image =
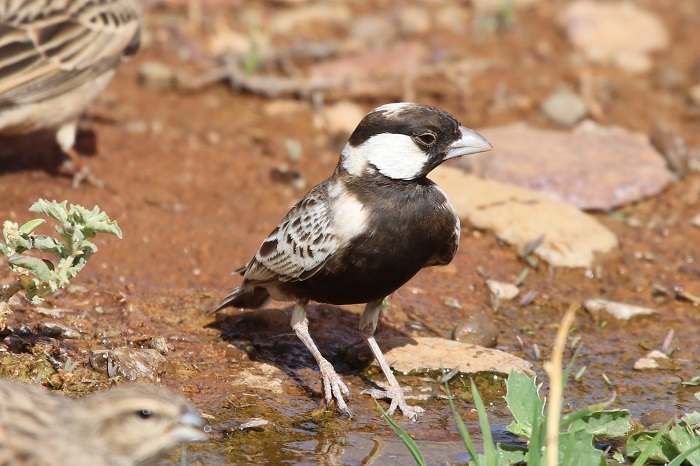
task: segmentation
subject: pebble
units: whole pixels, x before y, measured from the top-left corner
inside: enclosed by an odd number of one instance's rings
[[[142,63],[139,68],[139,82],[146,88],[161,91],[169,90],[173,88],[175,81],[175,75],[173,70],[167,64],[154,60],[149,60]]]
[[[618,126],[602,126],[586,119],[571,131],[541,129],[522,124],[477,129],[495,148],[486,156],[464,157],[454,163],[483,178],[491,179],[532,189],[546,194],[551,198],[572,204],[583,209],[607,210],[658,194],[673,180],[673,175],[667,167],[665,159],[650,142],[647,134],[636,132]]]
[[[653,350],[646,356],[637,360],[632,368],[637,371],[660,369],[676,369],[675,364],[673,364],[668,356],[662,352],[657,350]]]
[[[108,377],[120,376],[127,380],[133,381],[138,380],[147,380],[153,382],[159,382],[161,378],[166,372],[166,359],[157,351],[153,349],[120,348],[110,350],[102,349],[93,351],[90,357],[91,366],[96,370],[108,375]],[[109,373],[109,362],[111,361],[113,373]]]
[[[697,84],[689,88],[688,94],[689,98],[694,104],[699,105],[700,105],[700,84]]]
[[[83,336],[77,331],[61,324],[54,322],[42,322],[37,325],[36,333],[50,337],[60,339],[79,339]]]
[[[556,201],[534,191],[494,181],[482,179],[456,168],[444,164],[431,172],[431,177],[448,195],[460,218],[481,229],[490,229],[502,240],[519,248],[531,243],[534,239],[545,236],[533,252],[553,266],[566,267],[591,267],[596,254],[610,252],[618,246],[617,237],[595,219],[571,205]]]
[[[154,349],[164,356],[168,354],[169,350],[165,337],[157,337],[149,340],[149,344],[150,348]]]
[[[587,107],[583,99],[566,87],[558,90],[549,96],[542,102],[541,109],[542,113],[549,119],[560,127],[569,127],[575,124],[584,118],[588,112]]]
[[[696,214],[691,220],[691,224],[699,228],[700,228],[700,214]]]
[[[499,332],[497,327],[492,319],[484,312],[474,312],[467,317],[458,321],[452,332],[451,338],[456,341],[492,348],[496,346]]]
[[[314,127],[322,129],[327,133],[331,135],[345,140],[351,135],[358,123],[366,113],[364,109],[354,102],[343,100],[330,105],[324,106],[321,112],[317,113],[314,117]]]
[[[590,299],[583,302],[584,308],[593,315],[596,316],[602,312],[604,312],[620,320],[628,320],[634,317],[642,315],[648,315],[658,313],[656,310],[649,308],[611,301],[601,298],[594,299]]]
[[[501,282],[491,279],[485,281],[488,288],[492,295],[500,300],[511,300],[518,296],[520,290],[517,286],[510,283]]]

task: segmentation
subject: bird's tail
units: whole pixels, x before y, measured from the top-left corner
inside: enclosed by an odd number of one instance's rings
[[[262,287],[256,287],[252,288],[239,286],[230,293],[213,309],[208,314],[213,314],[226,307],[233,307],[253,309],[262,308],[270,301],[271,297],[267,290]]]

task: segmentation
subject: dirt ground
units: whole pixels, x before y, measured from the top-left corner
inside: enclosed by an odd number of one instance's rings
[[[108,184],[102,189],[85,184],[73,190],[69,179],[56,174],[50,142],[0,156],[0,217],[21,223],[34,217],[26,209],[39,197],[101,208],[118,221],[125,238],[97,237],[98,251],[71,289],[58,292],[43,307],[63,309],[59,317],[39,312],[26,302],[19,303],[8,323],[11,330],[54,320],[82,332],[83,339],[52,341],[59,363],[69,358],[77,364],[79,377],[47,378],[43,383],[72,394],[106,388],[109,378],[90,369],[88,355],[95,348],[146,345],[152,338],[166,338],[168,367],[160,382],[186,394],[206,416],[214,431],[211,442],[188,447],[189,464],[338,464],[405,464],[407,456],[369,398],[358,394],[372,382],[343,358],[344,350],[362,340],[357,328],[360,307],[311,306],[311,334],[351,387],[354,419],[312,413],[320,401],[320,382],[312,359],[290,331],[282,311],[245,319],[232,309],[216,319],[205,312],[239,282],[231,272],[248,261],[263,239],[304,191],[330,175],[344,139],[313,127],[314,108],[307,96],[283,95],[275,99],[231,90],[223,81],[190,91],[148,89],[139,82],[139,68],[152,59],[193,75],[214,68],[204,46],[217,20],[224,17],[233,27],[245,32],[245,13],[252,8],[268,13],[296,8],[295,2],[221,2],[203,3],[203,28],[192,32],[186,5],[167,3],[147,10],[147,44],[134,59],[122,65],[110,87],[90,109],[77,143],[91,169]],[[618,395],[612,407],[630,409],[635,418],[659,408],[675,415],[699,407],[692,395],[699,389],[681,384],[700,375],[700,313],[693,303],[659,291],[655,284],[700,294],[700,230],[688,221],[700,212],[700,173],[690,173],[657,196],[612,212],[596,212],[595,217],[619,236],[620,250],[599,260],[596,270],[552,269],[543,264],[529,272],[522,288],[539,292],[532,304],[504,303],[493,313],[483,271],[502,281],[513,281],[527,265],[514,250],[489,233],[464,226],[461,248],[450,267],[424,270],[394,295],[379,335],[448,336],[457,321],[473,313],[487,313],[499,326],[499,348],[533,362],[543,379],[541,358],[547,358],[560,317],[571,303],[596,296],[654,308],[660,313],[621,324],[580,312],[572,336],[580,336],[585,346],[576,367],[588,366],[583,378],[569,386],[567,405],[577,407]],[[700,4],[692,0],[657,2],[635,2],[657,14],[669,28],[672,46],[655,58],[656,71],[637,77],[607,66],[590,66],[573,59],[571,47],[553,19],[564,3],[555,1],[516,11],[512,26],[480,33],[474,20],[460,34],[434,27],[410,38],[427,45],[438,56],[488,63],[464,83],[436,73],[407,83],[397,82],[349,96],[336,89],[324,94],[326,104],[349,97],[366,110],[404,97],[445,108],[473,129],[519,121],[546,128],[555,127],[539,112],[539,102],[564,82],[576,87],[591,76],[602,96],[599,123],[620,126],[650,134],[660,123],[678,133],[692,149],[700,147],[700,112],[687,101],[688,85],[700,83]],[[465,461],[445,400],[433,399],[424,403],[427,412],[414,426],[394,416],[439,463]],[[16,352],[4,352],[1,373],[16,378],[35,379],[37,372],[53,370],[32,340]],[[671,365],[662,371],[632,371],[633,362],[661,345],[673,329]],[[322,42],[341,39],[348,31],[336,26],[297,30],[297,38]],[[393,11],[386,1],[347,3],[355,16]],[[660,87],[655,72],[672,69],[683,78],[678,86]],[[237,424],[259,417],[271,421],[263,430],[236,431]],[[496,427],[509,424],[501,402],[495,399],[491,414]],[[469,402],[459,407],[472,431],[478,431]],[[303,151],[297,161],[291,160],[286,141],[298,140]],[[297,102],[289,112],[272,111],[278,102]],[[432,383],[411,376],[401,381],[409,386]],[[445,298],[458,298],[462,310],[445,305]],[[3,265],[0,280],[8,284],[12,274]],[[619,219],[631,217],[640,220],[638,228]],[[442,2],[423,2],[429,10]],[[275,47],[288,45],[277,37]],[[307,58],[298,64],[303,73]]]

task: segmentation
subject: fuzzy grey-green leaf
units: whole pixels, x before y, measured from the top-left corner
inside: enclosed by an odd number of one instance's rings
[[[8,262],[13,269],[18,268],[23,268],[36,276],[39,280],[48,282],[55,279],[56,275],[45,261],[36,257],[15,254],[8,259]]]
[[[35,219],[27,222],[19,228],[20,233],[27,235],[31,234],[38,226],[44,223],[45,223],[45,219]]]
[[[50,217],[56,220],[62,224],[66,223],[68,220],[67,200],[60,203],[54,200],[50,202],[44,199],[40,199],[32,205],[29,209],[30,212],[40,213]]]

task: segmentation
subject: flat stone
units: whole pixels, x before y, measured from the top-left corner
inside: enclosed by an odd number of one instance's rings
[[[487,287],[493,296],[498,297],[499,300],[511,300],[518,296],[520,290],[516,285],[509,283],[501,282],[494,280],[490,279],[486,281]]]
[[[529,375],[534,375],[532,366],[529,362],[499,350],[487,348],[463,342],[431,337],[391,337],[377,341],[393,370],[402,374],[458,368],[460,373],[468,373],[489,372],[507,374],[513,371],[522,372]],[[369,348],[362,343],[348,350],[348,357],[356,360],[378,366]]]
[[[477,130],[493,144],[494,150],[483,156],[463,157],[456,164],[481,177],[513,184],[541,192],[554,199],[572,204],[583,209],[606,210],[657,194],[671,182],[672,176],[663,157],[651,144],[647,135],[614,126],[601,126],[591,121],[583,121],[572,132],[540,129],[523,124],[486,128]]]
[[[605,2],[586,0],[578,0],[567,4],[558,19],[559,23],[565,31],[570,42],[591,61],[613,64],[630,72],[647,72],[653,67],[648,53],[665,49],[670,42],[669,33],[660,19],[652,13],[641,9],[631,2]]]
[[[153,382],[159,382],[161,378],[166,372],[166,359],[157,351],[153,349],[121,348],[109,350],[97,350],[93,351],[90,357],[90,363],[95,370],[105,373],[110,377],[119,376],[131,381],[140,380],[147,380]],[[109,373],[110,361],[112,366],[113,373]]]
[[[607,300],[607,299],[598,298],[594,299],[590,299],[583,302],[584,308],[593,315],[598,316],[602,311],[620,320],[628,320],[636,316],[654,314],[659,312],[654,309],[617,302]]]
[[[540,237],[545,237],[533,253],[552,265],[566,267],[591,267],[596,253],[606,253],[616,248],[618,243],[615,235],[592,217],[582,212],[574,206],[553,200],[542,194],[526,189],[490,180],[484,180],[453,167],[443,165],[433,171],[429,177],[444,189],[455,207],[460,218],[469,222],[478,228],[492,230],[501,239],[520,248]]]

